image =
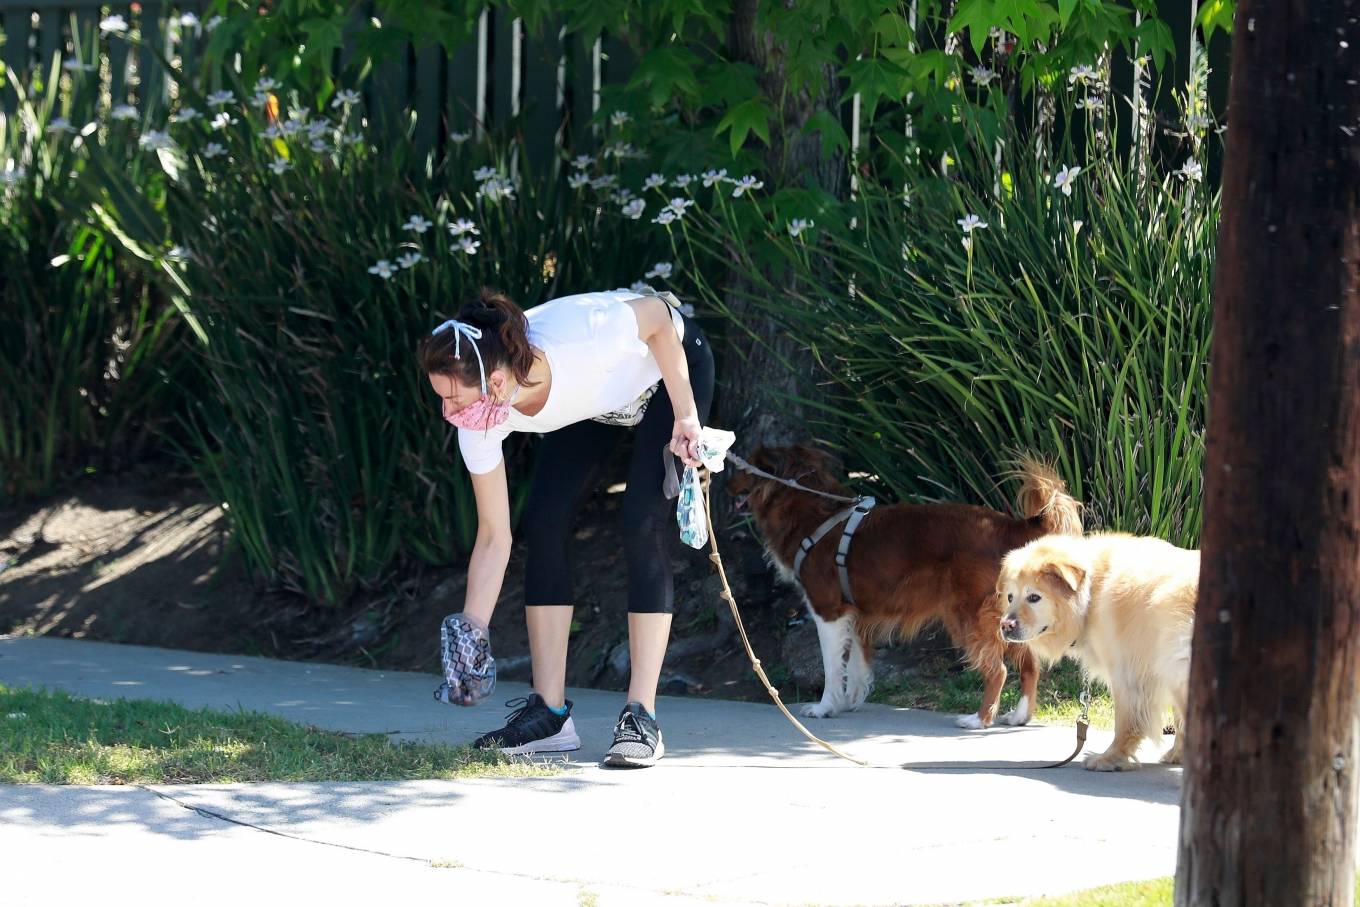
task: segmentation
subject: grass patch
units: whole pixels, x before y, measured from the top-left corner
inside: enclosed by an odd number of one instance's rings
[[[973,907],[987,905],[1007,905],[1011,907],[1170,907],[1174,898],[1174,878],[1167,877],[1153,880],[1130,882],[1102,887],[1060,896],[1050,896],[1018,900],[1006,900],[979,902]],[[1360,877],[1356,879],[1356,901],[1360,904]]]
[[[317,729],[261,713],[194,710],[172,704],[142,700],[108,701],[78,698],[63,692],[0,687],[0,782],[63,784],[221,783],[273,781],[364,781],[542,775],[553,768],[471,748],[409,743],[392,743],[382,734],[352,735]]]
[[[982,676],[973,669],[958,671],[952,664],[939,666],[939,671],[928,665],[922,676],[905,682],[879,684],[870,697],[870,701],[898,706],[961,714],[976,711],[982,692]],[[1079,696],[1083,685],[1080,670],[1075,663],[1065,660],[1044,673],[1039,685],[1039,700],[1032,720],[1046,724],[1073,724],[1080,711]],[[1097,683],[1092,685],[1091,723],[1094,728],[1112,729],[1114,721],[1112,701],[1105,687]],[[1020,695],[1017,680],[1013,673],[1001,697],[1000,714],[1013,709]]]

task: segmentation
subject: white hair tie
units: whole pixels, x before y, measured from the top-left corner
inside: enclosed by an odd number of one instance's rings
[[[450,319],[439,325],[430,334],[434,336],[451,327],[455,333],[455,340],[454,359],[461,359],[461,338],[467,337],[478,359],[480,376],[481,390],[484,396],[488,394],[488,390],[483,360],[477,342],[483,335],[482,329],[455,319]]]

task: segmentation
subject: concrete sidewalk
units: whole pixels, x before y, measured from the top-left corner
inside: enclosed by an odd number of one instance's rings
[[[810,729],[876,766],[858,769],[802,739],[772,705],[667,697],[657,705],[669,752],[658,768],[632,772],[606,771],[593,764],[608,743],[622,694],[574,689],[576,722],[584,747],[561,774],[543,778],[421,782],[74,788],[0,787],[0,851],[6,871],[6,903],[54,903],[115,894],[122,885],[143,904],[192,898],[210,904],[298,896],[341,903],[425,892],[461,904],[920,904],[1050,893],[1173,872],[1181,771],[1152,764],[1140,772],[1110,775],[1086,772],[1078,765],[1042,772],[1035,765],[1066,756],[1074,742],[1070,726],[958,731],[951,716],[875,705],[838,720],[808,721]],[[187,705],[267,711],[320,727],[458,745],[501,723],[500,707],[453,708],[432,701],[437,677],[46,638],[0,638],[0,684],[60,688],[87,696],[170,699]],[[502,684],[497,700],[527,693],[523,685]],[[1110,735],[1092,731],[1089,748],[1104,748]]]

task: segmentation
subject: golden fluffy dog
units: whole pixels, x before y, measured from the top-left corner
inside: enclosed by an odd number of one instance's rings
[[[1178,764],[1182,751],[1182,735],[1188,688],[1191,638],[1200,563],[1199,552],[1183,549],[1156,538],[1110,533],[1083,537],[1047,535],[1009,553],[1003,561],[997,588],[1006,612],[1000,628],[1006,641],[1025,644],[1044,663],[1053,663],[1067,655],[1079,661],[1087,673],[1110,687],[1116,714],[1115,740],[1105,752],[1087,759],[1086,769],[1114,772],[1137,767],[1136,752],[1144,737],[1159,737],[1166,708],[1173,709],[1177,739],[1161,761]]]

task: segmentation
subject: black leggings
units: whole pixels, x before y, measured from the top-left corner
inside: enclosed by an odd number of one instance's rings
[[[663,450],[670,441],[674,422],[673,408],[663,383],[650,398],[642,421],[632,428],[585,420],[546,434],[540,448],[521,529],[528,546],[524,593],[526,606],[575,604],[568,547],[572,525],[588,492],[598,483],[601,471],[618,440],[631,432],[633,443],[619,526],[628,568],[628,610],[632,613],[672,613],[674,601],[670,547],[679,530],[674,518],[675,504],[663,496]],[[683,345],[700,422],[707,423],[714,391],[715,369],[711,347],[694,322],[686,318]]]

